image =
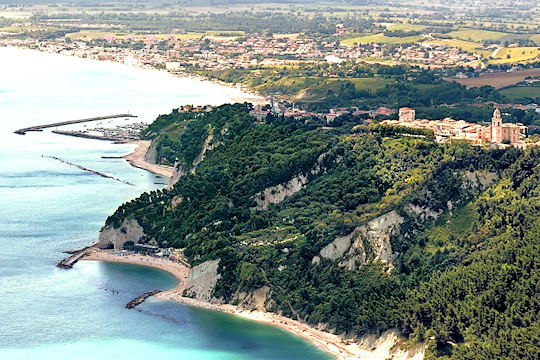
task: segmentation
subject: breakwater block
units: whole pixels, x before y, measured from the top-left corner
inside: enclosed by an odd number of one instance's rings
[[[145,293],[132,300],[125,305],[125,308],[130,309],[132,309],[139,305],[143,302],[149,297],[155,295],[160,292],[162,291],[158,290],[154,290]]]
[[[72,266],[80,259],[86,255],[86,248],[85,250],[79,251],[64,259],[57,264],[57,268],[58,267],[66,269],[70,269],[74,267]]]

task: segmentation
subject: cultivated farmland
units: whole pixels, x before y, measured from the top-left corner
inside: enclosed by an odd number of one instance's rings
[[[492,86],[497,89],[500,89],[509,86],[514,85],[525,80],[526,77],[536,77],[540,76],[540,68],[536,68],[532,69],[528,69],[520,71],[515,71],[499,73],[486,74],[481,76],[477,78],[457,79],[453,79],[447,78],[444,80],[451,81],[455,81],[470,88],[471,87],[480,87],[486,85]]]
[[[515,47],[513,48],[502,48],[496,53],[496,57],[489,62],[493,64],[512,63],[524,63],[534,61],[540,56],[540,47]]]

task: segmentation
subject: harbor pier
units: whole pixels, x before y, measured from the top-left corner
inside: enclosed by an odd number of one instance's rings
[[[90,118],[76,120],[72,120],[48,124],[34,126],[20,129],[15,131],[14,134],[24,135],[30,131],[41,131],[46,128],[49,128],[61,126],[81,123],[94,121],[111,119],[125,117],[138,117],[128,113],[126,114],[121,114],[105,116]]]

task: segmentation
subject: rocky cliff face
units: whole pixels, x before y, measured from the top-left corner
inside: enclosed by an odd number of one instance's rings
[[[372,220],[365,225],[357,227],[352,233],[344,237],[337,238],[332,242],[321,250],[318,255],[311,260],[313,265],[319,264],[322,258],[328,259],[333,261],[339,260],[339,266],[345,267],[352,271],[360,266],[366,264],[368,260],[373,260],[388,264],[391,270],[393,266],[392,262],[397,255],[392,252],[390,241],[390,236],[399,233],[400,225],[404,222],[404,218],[399,215],[394,210],[386,214]]]
[[[182,176],[186,175],[186,172],[181,164],[177,161],[176,161],[173,167],[173,173],[170,179],[169,178],[168,189],[172,188],[179,180]]]
[[[192,166],[191,173],[195,173],[196,168],[204,159],[207,152],[215,148],[218,144],[214,143],[213,140],[213,135],[209,134],[206,138],[202,147],[201,151],[197,157],[192,163]]]
[[[451,195],[456,197],[456,199],[442,201],[442,199],[435,199],[433,192],[429,188],[423,190],[423,197],[425,201],[421,204],[416,204],[410,203],[405,206],[405,210],[410,214],[417,217],[421,221],[437,220],[447,209],[450,213],[456,204],[452,201],[459,200],[459,196],[476,195],[485,190],[494,183],[499,180],[500,176],[496,172],[478,171],[474,172],[454,172],[453,175],[459,177],[461,185],[459,189]],[[443,202],[438,208],[433,208],[433,203],[438,203]]]
[[[207,261],[192,268],[188,274],[187,285],[184,294],[184,296],[192,297],[199,300],[206,301],[210,301],[214,292],[217,281],[222,277],[218,273],[218,265],[220,260],[218,258],[217,260]]]
[[[156,145],[155,141],[152,141],[146,153],[145,152],[144,161],[145,161],[152,164],[156,164],[156,160],[157,154],[156,149]]]
[[[168,189],[172,188],[178,181],[181,177],[186,175],[188,172],[194,174],[198,165],[203,161],[205,157],[207,152],[213,149],[220,144],[215,142],[211,133],[206,138],[203,145],[201,151],[197,157],[192,163],[191,169],[185,169],[177,160],[173,167],[173,175],[169,180]]]
[[[482,191],[486,189],[493,184],[500,178],[498,174],[494,172],[480,171],[473,172],[465,172],[463,175],[463,180],[462,188],[471,188],[478,191]]]
[[[307,174],[300,174],[294,177],[290,180],[288,182],[267,188],[253,196],[253,200],[257,205],[249,209],[252,211],[258,211],[267,210],[270,204],[277,204],[283,201],[288,196],[292,195],[305,187],[310,182],[309,175],[316,175],[327,170],[321,165],[329,153],[324,153],[319,156],[315,165]],[[342,158],[337,158],[336,163],[340,162]]]
[[[233,303],[238,303],[238,307],[245,309],[252,310],[266,311],[270,307],[274,304],[273,300],[269,300],[271,288],[268,286],[264,286],[249,293],[242,292],[236,293],[233,297]]]
[[[420,343],[411,347],[407,347],[400,346],[402,341],[397,331],[393,330],[388,330],[379,336],[373,335],[363,336],[355,341],[359,349],[362,350],[361,359],[378,360],[386,359],[398,360],[421,360],[424,358],[426,347],[426,343]]]
[[[133,241],[134,243],[138,243],[144,234],[143,228],[138,223],[135,219],[124,219],[120,227],[116,229],[108,225],[103,228],[100,232],[99,239],[95,246],[99,248],[104,249],[113,247],[114,249],[121,250],[125,242],[129,241]]]
[[[251,210],[259,211],[263,210],[267,210],[270,204],[275,204],[279,203],[289,196],[301,190],[308,182],[307,176],[303,175],[298,175],[286,183],[271,187],[267,188],[261,192],[256,194],[253,199],[257,205],[251,208]]]

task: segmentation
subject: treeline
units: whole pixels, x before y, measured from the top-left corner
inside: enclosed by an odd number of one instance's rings
[[[115,25],[123,25],[132,30],[163,30],[182,29],[193,32],[218,31],[243,31],[251,33],[296,33],[305,31],[312,34],[323,35],[332,35],[335,31],[335,26],[341,19],[331,19],[318,14],[314,16],[309,16],[294,12],[283,12],[275,11],[255,12],[246,11],[242,12],[210,13],[202,13],[195,15],[182,12],[170,12],[165,14],[155,13],[110,12],[73,14],[64,13],[52,14],[37,14],[32,16],[32,20],[37,21],[55,19],[69,19],[76,18],[89,24],[106,22]],[[347,25],[353,27],[358,31],[364,31],[371,28],[373,21],[360,18],[348,18]]]
[[[372,91],[361,89],[357,89],[352,82],[345,80],[341,80],[340,91],[336,92],[328,93],[324,99],[315,103],[307,103],[303,105],[309,109],[315,111],[338,107],[357,106],[361,107],[376,108],[380,106],[386,106],[392,108],[398,108],[404,106],[408,106],[414,108],[431,108],[445,104],[468,103],[484,102],[489,101],[502,102],[504,98],[493,87],[487,86],[467,89],[466,87],[455,82],[442,82],[431,85],[420,86],[403,82],[399,82],[392,84],[387,84],[382,88]]]

